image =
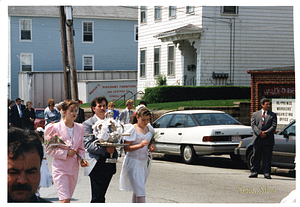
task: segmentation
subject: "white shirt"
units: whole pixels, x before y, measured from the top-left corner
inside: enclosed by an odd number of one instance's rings
[[[264,111],[266,116],[267,115],[267,111],[265,111],[262,109],[261,112],[262,110],[262,115],[263,115]]]
[[[67,127],[68,131],[71,141],[72,145],[73,143],[73,131],[74,127],[72,128]]]

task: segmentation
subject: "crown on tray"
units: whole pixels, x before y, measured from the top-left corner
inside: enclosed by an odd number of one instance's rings
[[[120,122],[118,119],[113,119],[113,114],[114,114],[113,110],[108,110],[107,114],[107,118],[104,120],[99,120],[92,126],[93,132],[93,133],[100,143],[120,143],[122,136],[127,136],[130,134],[124,134],[124,127]]]

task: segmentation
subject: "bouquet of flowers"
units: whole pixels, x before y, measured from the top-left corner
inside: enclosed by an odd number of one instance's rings
[[[148,147],[149,148],[151,144],[154,144],[157,138],[158,140],[159,136],[159,135],[157,131],[154,131],[154,132],[149,142]],[[150,162],[152,159],[152,155],[150,151],[148,149],[148,154],[147,167],[149,167]]]
[[[48,135],[45,141],[45,146],[47,150],[47,151],[51,151],[56,148],[66,146],[64,147],[69,147],[67,148],[72,149],[71,146],[67,145],[63,140],[61,137],[59,137],[57,133],[55,133],[51,135],[50,134]],[[87,161],[84,159],[76,152],[77,157],[81,160],[80,161],[86,164],[87,164]]]

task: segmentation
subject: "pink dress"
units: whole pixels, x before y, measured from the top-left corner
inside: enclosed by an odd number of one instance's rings
[[[46,148],[46,153],[54,158],[52,164],[52,174],[54,183],[58,192],[59,200],[70,199],[72,196],[77,182],[78,176],[80,159],[78,158],[76,154],[72,157],[67,155],[69,148],[67,147],[59,147],[51,150]],[[74,123],[73,132],[73,138],[71,143],[71,141],[68,129],[63,121],[53,124],[52,123],[48,124],[45,129],[45,139],[50,134],[57,133],[59,137],[62,137],[63,141],[68,145],[72,147],[84,159],[85,150],[83,144],[84,128],[82,124]]]

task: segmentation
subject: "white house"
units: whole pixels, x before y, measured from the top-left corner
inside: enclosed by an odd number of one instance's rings
[[[171,6],[167,7],[161,6],[140,6],[139,11],[138,73],[138,91],[142,91],[146,88],[156,86],[155,79],[159,74],[165,75],[167,79],[167,85],[194,85],[201,86],[224,85],[250,86],[251,78],[247,70],[289,66],[294,66],[294,39],[293,6],[191,6],[181,7]]]

